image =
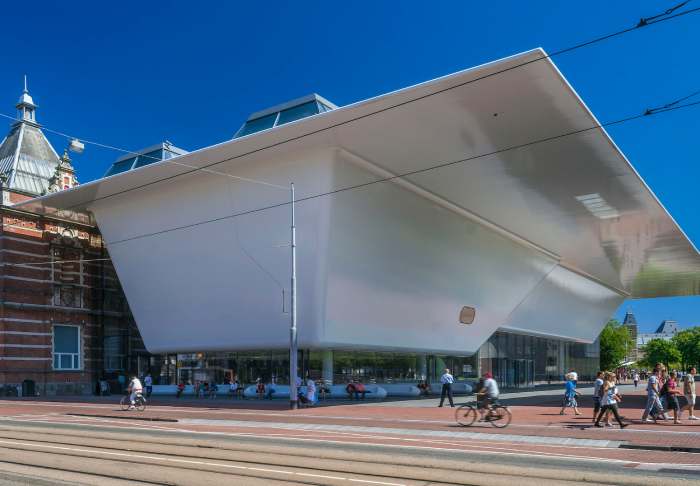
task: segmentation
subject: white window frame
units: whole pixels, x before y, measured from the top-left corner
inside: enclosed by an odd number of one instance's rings
[[[81,340],[82,330],[80,325],[68,324],[54,324],[52,332],[53,337],[52,341],[53,369],[58,370],[65,370],[69,371],[74,370],[82,370],[82,358],[81,354],[82,349]],[[57,353],[55,347],[55,329],[57,326],[64,327],[73,327],[77,328],[78,349],[78,353]],[[61,367],[62,356],[72,356],[72,367],[68,368]],[[77,361],[77,367],[76,364],[76,359]]]

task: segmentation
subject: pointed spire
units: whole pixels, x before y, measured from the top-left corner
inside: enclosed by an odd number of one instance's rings
[[[28,94],[26,74],[25,76],[23,93],[20,97],[19,101],[15,106],[18,111],[18,116],[19,121],[11,125],[14,126],[21,123],[28,122],[38,127],[41,125],[36,124],[35,117],[35,111],[38,106],[34,104],[32,97]]]

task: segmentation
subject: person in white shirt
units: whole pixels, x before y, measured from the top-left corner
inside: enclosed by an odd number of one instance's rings
[[[237,381],[233,380],[230,385],[229,394],[228,392],[229,398],[236,395],[236,392],[238,388],[238,384]]]
[[[455,407],[453,401],[452,384],[454,380],[453,376],[449,373],[450,369],[445,369],[445,373],[441,376],[442,388],[442,393],[440,402],[439,407],[442,407],[446,396],[448,396],[451,407]]]
[[[491,373],[484,373],[483,377],[485,378],[483,387],[478,394],[484,396],[480,409],[482,416],[481,421],[487,420],[484,416],[485,412],[490,410],[490,404],[497,400],[500,394],[500,391],[496,381],[492,377]]]
[[[639,379],[639,374],[635,371],[633,375],[633,379],[635,388],[637,388],[638,383]]]
[[[308,406],[314,406],[315,395],[315,391],[316,389],[314,381],[307,375],[306,380],[307,378],[307,398],[309,401]]]
[[[130,393],[130,405],[129,409],[135,409],[135,399],[137,395],[142,393],[142,385],[139,379],[135,375],[129,384],[127,389]]]

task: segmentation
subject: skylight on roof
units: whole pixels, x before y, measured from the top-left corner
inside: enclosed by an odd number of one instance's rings
[[[253,114],[233,138],[236,139],[262,131],[306,118],[331,111],[336,108],[332,103],[328,102],[317,95],[312,95],[265,110]]]
[[[581,202],[586,208],[589,211],[597,217],[601,219],[606,219],[618,217],[620,216],[619,212],[611,206],[597,193],[586,195],[574,197],[575,199]]]

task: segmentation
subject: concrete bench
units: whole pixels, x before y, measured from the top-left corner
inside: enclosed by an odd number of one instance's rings
[[[375,386],[365,386],[366,390],[365,400],[381,400],[387,396],[387,391],[383,388]],[[345,389],[346,385],[329,386],[331,393],[326,395],[326,400],[333,399],[342,399],[348,400],[348,395]],[[290,386],[277,385],[275,389],[275,393],[271,394],[273,399],[284,399],[289,400],[290,396]],[[252,399],[258,399],[257,388],[255,385],[244,388],[244,397]],[[305,395],[307,391],[306,385],[299,388]],[[316,394],[318,395],[318,385]]]
[[[386,389],[387,397],[392,398],[417,398],[420,394],[420,390],[416,386],[410,385],[394,385],[386,384],[381,387]]]
[[[153,385],[153,390],[151,396],[177,396],[177,385]],[[187,397],[192,398],[194,395],[194,385],[186,385],[182,394],[181,397]],[[230,385],[217,384],[218,388],[217,396],[228,395],[228,392]],[[204,390],[204,396],[209,396],[209,390]],[[143,389],[144,395],[146,392],[145,385]]]
[[[380,400],[387,397],[387,390],[382,387],[371,385],[365,385],[365,400]],[[346,390],[347,385],[336,385],[330,386],[331,394],[326,394],[326,399],[330,398],[335,399],[348,399],[348,393]],[[353,394],[353,399],[355,399],[357,395]]]
[[[453,395],[468,395],[472,393],[472,387],[466,383],[454,382],[452,386]],[[437,390],[440,395],[441,393],[441,389],[442,385],[441,383]]]

